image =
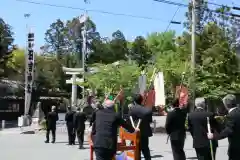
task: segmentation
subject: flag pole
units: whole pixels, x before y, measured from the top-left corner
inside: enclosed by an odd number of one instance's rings
[[[210,141],[210,145],[211,155],[212,160],[214,160],[213,148],[212,144],[212,140],[208,140]],[[210,124],[209,117],[207,117],[207,121],[208,133],[211,133],[211,128]]]

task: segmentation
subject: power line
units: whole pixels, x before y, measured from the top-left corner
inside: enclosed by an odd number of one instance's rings
[[[171,22],[175,20],[174,19],[176,15],[180,8],[180,6],[178,6],[177,10],[175,12],[172,17]],[[167,26],[166,30],[164,31],[167,32],[171,24],[170,22]]]
[[[74,10],[78,10],[92,12],[105,14],[119,16],[129,17],[133,18],[149,20],[161,21],[167,23],[174,23],[174,20],[173,22],[164,20],[159,18],[155,18],[143,16],[134,15],[130,14],[120,13],[111,12],[102,10],[97,10],[82,8],[70,6],[62,5],[53,4],[40,2],[36,2],[27,0],[13,0],[16,1],[24,3],[39,5],[44,6],[59,8],[62,8]]]
[[[167,4],[173,5],[181,7],[187,7],[190,5],[181,3],[165,0],[154,0],[154,1]],[[235,14],[231,13],[224,13],[214,10],[207,8],[203,8],[204,10],[213,12],[215,13],[224,15],[229,16],[236,17],[240,17],[240,15]],[[210,4],[218,6],[225,7],[223,6],[228,7],[234,9],[237,7],[230,7],[225,5],[221,5],[216,3],[210,2],[207,3]]]

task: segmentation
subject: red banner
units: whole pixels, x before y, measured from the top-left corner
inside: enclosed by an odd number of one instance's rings
[[[150,90],[143,95],[143,100],[142,105],[144,105],[146,107],[153,107],[155,104],[155,91],[156,90],[152,89]]]

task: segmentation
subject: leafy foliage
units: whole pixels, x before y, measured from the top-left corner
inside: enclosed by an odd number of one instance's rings
[[[130,55],[131,59],[135,60],[139,67],[141,67],[143,70],[147,64],[152,57],[151,51],[150,50],[144,37],[140,36],[139,36],[137,37],[136,38],[132,44],[131,51],[130,50]]]
[[[4,76],[8,73],[5,72],[6,66],[7,61],[11,54],[15,46],[13,44],[14,39],[13,38],[13,33],[11,27],[6,23],[4,21],[1,17],[0,19],[0,72],[2,76]]]

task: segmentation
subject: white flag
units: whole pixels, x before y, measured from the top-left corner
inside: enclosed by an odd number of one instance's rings
[[[85,13],[86,14],[81,15],[79,18],[80,23],[83,23],[87,21],[88,17],[89,16]]]
[[[155,97],[155,106],[161,106],[163,105],[164,107],[165,103],[165,96],[164,83],[164,79],[163,72],[158,72],[160,73],[156,74],[154,81]]]

